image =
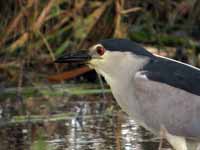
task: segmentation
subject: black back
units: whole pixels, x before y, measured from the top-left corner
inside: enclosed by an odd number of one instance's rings
[[[148,78],[148,79],[170,85],[171,86],[181,89],[194,94],[200,96],[200,70],[192,67],[185,64],[179,63],[166,58],[158,57],[155,56],[146,50],[138,44],[132,41],[125,39],[106,39],[99,42],[108,50],[111,51],[126,51],[131,52],[136,55],[149,57],[150,59],[149,63],[144,66],[141,70]]]
[[[185,64],[180,63],[167,59],[161,57],[156,57],[156,59],[153,59],[141,69],[149,79],[155,81],[164,83],[169,85],[186,91],[197,95],[200,96],[200,70],[191,66],[189,66]]]
[[[131,52],[136,55],[145,56],[152,57],[153,55],[138,44],[134,42],[127,39],[108,39],[100,41],[100,45],[101,43],[107,50],[112,51],[124,51],[124,52],[126,51]]]

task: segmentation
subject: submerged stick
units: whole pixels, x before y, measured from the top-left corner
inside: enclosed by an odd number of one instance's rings
[[[66,120],[70,120],[74,119],[77,113],[70,112],[68,113],[64,113],[49,115],[45,116],[41,115],[27,115],[15,116],[9,121],[5,123],[5,125],[8,124],[25,123],[29,122],[33,123],[42,122],[52,122]],[[101,117],[107,115],[105,111],[103,115],[103,113],[101,114],[91,115],[87,115],[81,116],[85,119],[89,119],[95,117],[93,116],[97,117]]]
[[[44,85],[40,86],[26,87],[22,87],[21,90],[21,96],[25,97],[29,97],[48,96],[62,96],[64,92],[65,93],[70,96],[75,95],[79,96],[80,95],[89,95],[98,94],[102,94],[102,92],[106,93],[110,93],[110,89],[106,88],[103,92],[100,86],[99,88],[99,85],[91,84],[79,84],[75,85],[63,84],[55,84],[57,85],[46,86]],[[0,97],[16,97],[16,93],[17,89],[16,87],[14,88],[9,88],[1,89],[0,93]]]
[[[68,71],[55,75],[48,77],[48,80],[51,82],[57,82],[65,80],[68,80],[78,76],[85,73],[90,71],[91,69],[89,67],[85,66],[77,69],[75,69]]]

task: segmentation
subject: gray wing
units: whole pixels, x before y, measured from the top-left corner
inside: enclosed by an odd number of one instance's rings
[[[135,87],[134,91],[136,98],[140,107],[140,110],[142,114],[144,123],[150,128],[155,131],[159,131],[162,124],[171,134],[180,136],[184,136],[190,138],[200,138],[200,97],[192,93],[182,89],[169,84],[166,82],[161,82],[154,80],[150,80],[149,76],[154,79],[157,78],[161,79],[165,79],[162,74],[146,71],[141,71],[136,73],[134,80]],[[183,81],[186,83],[188,81]]]
[[[154,81],[161,82],[186,91],[200,96],[200,69],[194,67],[183,63],[178,62],[168,59],[160,57],[155,57],[155,59],[154,59],[147,64],[142,68],[142,71],[146,71],[145,73],[148,78]]]

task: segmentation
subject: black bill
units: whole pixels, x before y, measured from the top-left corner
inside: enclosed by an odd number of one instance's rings
[[[55,60],[55,63],[84,63],[90,60],[91,58],[90,54],[89,56],[89,51],[85,50],[81,50],[83,51],[72,52],[74,53],[68,53],[62,56]]]

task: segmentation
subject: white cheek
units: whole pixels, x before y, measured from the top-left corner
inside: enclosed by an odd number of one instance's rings
[[[97,59],[93,59],[89,62],[88,66],[89,64],[89,68],[90,67],[94,69],[99,68],[99,60]]]
[[[102,56],[99,56],[99,58],[91,58],[93,59],[89,61],[89,66],[94,69],[99,68],[100,68],[106,64],[104,63],[108,58],[107,59],[108,55],[107,53],[109,52],[105,52]]]

